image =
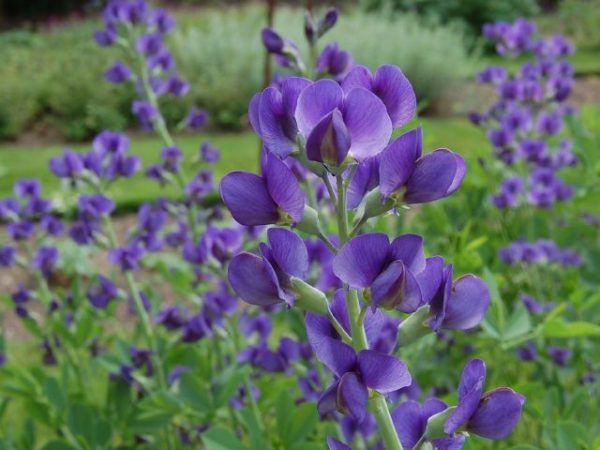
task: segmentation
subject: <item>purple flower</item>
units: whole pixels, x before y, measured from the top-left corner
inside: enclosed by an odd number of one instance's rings
[[[527,362],[536,361],[538,358],[538,353],[535,345],[532,341],[528,341],[526,345],[522,347],[518,348],[516,352],[518,357],[522,360]]]
[[[324,336],[319,339],[310,339],[311,345],[318,359],[332,371],[336,377],[334,383],[322,394],[317,406],[321,416],[338,411],[344,414],[348,414],[360,422],[364,419],[367,412],[367,405],[370,389],[381,394],[389,393],[409,385],[411,381],[411,375],[403,362],[394,356],[372,350],[363,350],[357,353],[352,347],[338,340]]]
[[[388,113],[394,128],[402,127],[412,119],[416,110],[416,97],[414,91],[410,82],[397,66],[389,65],[383,65],[379,67],[374,75],[364,66],[356,65],[348,74],[342,82],[342,86],[345,93],[351,92],[354,88],[361,87],[373,92],[384,104]],[[371,116],[371,120],[378,120],[378,116]]]
[[[50,169],[57,177],[64,178],[76,178],[81,175],[84,169],[84,165],[81,156],[69,149],[64,149],[62,157],[55,157],[50,160],[49,165]]]
[[[470,432],[489,439],[503,439],[511,433],[520,419],[522,408],[526,398],[509,388],[499,388],[483,393],[486,375],[485,363],[478,359],[473,359],[466,364],[462,374],[458,394],[459,403],[456,409],[444,424],[444,431],[450,435],[463,428]]]
[[[201,170],[188,184],[185,189],[186,196],[191,200],[195,202],[199,202],[209,194],[214,188],[213,179],[213,175],[211,171],[205,170]]]
[[[466,165],[464,160],[461,156],[446,149],[440,149],[422,157],[422,131],[418,127],[400,136],[387,147],[381,155],[379,165],[379,182],[381,191],[384,197],[393,197],[403,202],[409,203],[421,203],[430,202],[450,195],[459,188],[466,172]]]
[[[316,65],[317,73],[322,74],[328,74],[339,80],[344,77],[352,67],[353,63],[353,59],[350,52],[340,49],[337,43],[331,43],[326,46],[318,57]]]
[[[109,302],[117,298],[118,296],[118,289],[112,281],[103,275],[98,275],[95,283],[87,290],[87,296],[90,303],[94,308],[103,309],[107,307]]]
[[[152,125],[153,121],[159,117],[159,113],[149,102],[145,101],[138,101],[140,100],[132,102],[132,113],[137,117],[141,124],[145,129],[152,129]]]
[[[35,231],[35,225],[31,221],[25,220],[20,222],[9,223],[7,227],[7,232],[10,237],[15,240],[20,241],[29,239]]]
[[[201,314],[197,314],[192,316],[183,327],[182,332],[182,342],[189,343],[197,342],[206,336],[210,334],[210,329],[203,315]]]
[[[111,46],[116,41],[117,35],[116,31],[112,28],[108,28],[94,32],[94,38],[96,42],[99,46],[106,47]]]
[[[347,154],[360,162],[381,152],[388,143],[392,133],[392,124],[384,102],[369,90],[361,86],[348,85],[345,90],[337,83],[332,80],[320,80],[302,90],[298,98],[295,117],[299,132],[304,138],[307,144],[308,159],[324,162],[328,159],[343,161]],[[325,150],[331,151],[333,146],[335,158],[329,153],[323,154]],[[345,80],[353,73],[351,71]]]
[[[189,83],[182,78],[178,75],[174,74],[166,81],[165,90],[174,96],[183,96],[189,91],[190,87]]]
[[[422,299],[421,292],[416,276],[425,269],[425,257],[423,251],[423,240],[420,236],[407,234],[396,238],[391,244],[385,234],[379,233],[369,233],[354,238],[344,245],[334,259],[333,264],[333,271],[340,279],[351,287],[356,289],[369,288],[372,307],[395,308],[407,313],[414,312],[421,304]]]
[[[290,277],[305,279],[308,269],[308,255],[306,247],[302,239],[292,232],[281,228],[272,228],[267,231],[268,245],[263,243],[259,245],[260,257],[246,252],[239,253],[230,261],[228,272],[228,277],[232,287],[241,299],[251,304],[262,306],[277,304],[283,301],[293,307],[295,296],[292,290]]]
[[[565,367],[572,356],[572,352],[569,348],[550,346],[548,349],[548,353],[554,362],[560,367]]]
[[[130,143],[129,138],[124,134],[105,130],[95,136],[92,145],[94,152],[95,152],[102,157],[109,155],[124,153],[128,150]]]
[[[215,258],[218,261],[223,264],[229,260],[242,249],[243,241],[243,235],[241,231],[233,228],[224,228],[220,229],[213,226],[208,226],[207,229],[202,238],[202,244],[207,250],[208,254]]]
[[[254,130],[262,139],[266,147],[281,158],[287,157],[295,148],[298,130],[294,114],[297,107],[298,98],[303,89],[312,84],[309,80],[297,77],[287,77],[278,85],[269,87],[263,91],[254,95],[249,106],[249,120]]]
[[[427,426],[427,422],[430,417],[447,409],[447,405],[442,401],[435,398],[429,398],[421,405],[415,400],[409,400],[403,403],[391,413],[392,419],[397,433],[402,445],[406,449],[413,449],[416,445],[423,438]],[[432,443],[435,449],[461,449],[466,437],[461,435],[456,437],[450,438],[434,439]]]
[[[53,216],[49,215],[45,216],[41,219],[40,225],[42,229],[47,235],[52,236],[57,236],[61,235],[64,230],[64,225],[63,221]]]
[[[329,450],[353,450],[349,446],[332,437],[327,437],[327,443]]]
[[[245,315],[240,316],[240,327],[244,335],[249,338],[254,333],[258,334],[260,342],[266,342],[271,333],[272,329],[272,323],[270,318],[266,315],[260,315],[252,317]]]
[[[208,113],[204,110],[193,107],[190,111],[186,119],[186,124],[189,128],[193,130],[197,130],[205,126],[208,120]]]
[[[161,158],[163,161],[163,166],[166,171],[170,172],[175,173],[179,172],[181,162],[183,158],[183,154],[180,148],[175,146],[170,146],[168,147],[163,147],[161,154]]]
[[[41,246],[37,251],[32,261],[33,267],[41,272],[46,277],[50,276],[54,271],[59,261],[59,253],[57,247],[47,246]]]
[[[124,247],[112,249],[109,253],[108,258],[109,262],[120,267],[122,271],[135,271],[139,269],[139,262],[145,252],[140,247],[134,246],[130,246],[128,247]]]
[[[138,171],[141,165],[141,159],[137,156],[127,156],[124,154],[118,153],[113,156],[108,167],[107,174],[110,179],[114,179],[119,177],[130,178]]]
[[[214,164],[218,162],[220,158],[220,153],[219,149],[209,143],[205,141],[202,144],[200,148],[200,156],[203,161],[210,164]]]
[[[465,275],[453,281],[453,269],[452,265],[445,266],[442,257],[436,256],[427,259],[425,270],[417,277],[421,288],[424,303],[429,303],[432,316],[429,325],[436,331],[443,329],[453,329],[468,330],[475,327],[482,321],[489,306],[490,300],[489,289],[483,280],[471,274]]]
[[[131,69],[127,65],[120,61],[116,61],[110,68],[106,70],[104,74],[106,79],[110,82],[117,84],[122,83],[131,79],[132,75]]]
[[[137,39],[136,46],[137,51],[146,56],[152,56],[158,54],[163,48],[162,36],[158,33],[149,33],[141,36]]]
[[[176,24],[175,19],[165,10],[160,8],[156,8],[150,15],[149,20],[149,24],[155,27],[160,33],[165,34],[173,30]]]
[[[262,29],[261,34],[262,41],[264,46],[269,53],[278,54],[282,54],[284,47],[286,43],[282,37],[272,29],[267,27]]]
[[[158,68],[164,72],[168,72],[172,70],[174,66],[174,61],[172,56],[170,52],[165,49],[163,49],[156,54],[151,56],[147,60],[147,64],[150,69],[154,69]]]
[[[221,197],[236,221],[241,224],[249,226],[273,224],[282,222],[296,224],[302,219],[305,203],[305,196],[291,170],[274,155],[268,153],[264,166],[263,175],[261,176],[247,172],[237,171],[232,172],[223,177],[220,186]]]
[[[16,253],[16,249],[12,246],[7,245],[0,247],[0,267],[11,267],[15,262]]]
[[[550,136],[558,133],[561,129],[563,124],[562,117],[558,113],[554,112],[543,112],[539,114],[537,122],[537,128],[539,132]]]
[[[35,198],[39,198],[41,194],[41,184],[39,180],[35,179],[23,179],[16,182],[13,189],[14,193],[17,197],[29,199]]]

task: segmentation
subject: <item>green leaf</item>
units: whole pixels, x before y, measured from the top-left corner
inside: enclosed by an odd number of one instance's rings
[[[63,440],[55,440],[48,442],[43,448],[42,446],[42,450],[77,450],[76,448],[72,446],[67,442]]]
[[[226,405],[234,394],[244,379],[247,374],[247,369],[234,366],[230,370],[226,370],[222,375],[223,382],[218,385],[215,397],[215,408],[217,409]]]
[[[97,414],[91,407],[81,403],[73,403],[69,409],[68,420],[68,426],[74,436],[83,438],[88,444],[94,444],[95,440],[95,423],[98,419]]]
[[[160,432],[171,422],[173,415],[172,413],[161,411],[154,411],[150,412],[145,412],[137,415],[130,424],[130,428],[134,433],[154,435]]]
[[[589,448],[590,437],[586,427],[579,423],[574,421],[562,421],[557,424],[556,433],[558,448],[563,449],[568,449]]]
[[[66,400],[63,392],[59,384],[55,378],[48,377],[44,380],[43,387],[43,391],[45,396],[48,400],[57,410],[60,415],[66,406]]]
[[[588,322],[582,321],[567,322],[561,319],[557,318],[546,322],[543,326],[543,336],[550,338],[570,338],[581,337],[600,336],[600,325]]]
[[[195,411],[199,413],[207,413],[213,411],[213,400],[209,388],[199,379],[192,373],[183,373],[179,380],[179,393],[178,397],[182,402]]]
[[[506,340],[514,339],[527,333],[532,329],[532,326],[529,313],[522,303],[518,303],[513,312],[509,318],[503,331],[503,339]]]
[[[318,423],[319,419],[315,402],[306,402],[294,407],[291,412],[287,427],[287,431],[284,442],[289,444],[285,447],[289,447],[296,443],[303,441],[314,432],[315,428]]]
[[[251,445],[251,449],[262,449],[267,448],[265,441],[265,435],[261,429],[251,409],[247,408],[243,408],[237,411],[240,420],[244,425],[250,437]]]
[[[246,449],[243,443],[230,431],[223,427],[218,426],[210,429],[202,435],[202,439],[206,447],[206,450],[242,450]]]

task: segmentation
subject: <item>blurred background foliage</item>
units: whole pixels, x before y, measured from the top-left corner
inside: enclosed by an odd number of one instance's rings
[[[0,140],[43,141],[80,141],[88,139],[102,129],[123,130],[134,124],[130,110],[131,90],[100,81],[112,58],[110,54],[95,45],[91,37],[98,24],[93,18],[104,4],[102,0],[55,0],[35,1],[35,8],[20,0],[6,0],[1,3],[2,13],[0,24],[5,31],[0,34]],[[586,74],[600,73],[600,15],[594,13],[600,9],[600,0],[356,0],[331,1],[314,1],[315,8],[332,3],[343,9],[344,19],[332,33],[332,38],[354,54],[357,61],[372,67],[385,63],[398,64],[411,80],[426,113],[434,111],[436,101],[456,83],[471,80],[476,70],[491,59],[477,37],[483,23],[496,20],[511,20],[518,16],[535,17],[544,32],[561,32],[567,34],[578,46],[576,66]],[[249,98],[263,86],[262,71],[264,53],[259,40],[259,30],[265,25],[265,2],[200,0],[164,1],[165,6],[176,13],[179,26],[170,43],[183,76],[191,83],[192,91],[183,101],[166,101],[164,108],[167,120],[173,123],[180,120],[192,104],[205,108],[211,114],[211,128],[218,130],[240,130],[247,126],[246,112]],[[299,3],[278,1],[274,25],[300,43],[302,32]]]

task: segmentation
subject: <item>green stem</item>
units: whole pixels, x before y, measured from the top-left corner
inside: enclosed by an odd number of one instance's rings
[[[340,245],[345,244],[348,238],[348,225],[346,209],[346,191],[343,179],[340,173],[336,176],[337,188],[337,210],[338,230],[340,241]]]
[[[380,394],[375,392],[369,401],[370,403],[381,433],[387,450],[403,450],[403,448],[394,426],[385,397]]]
[[[394,426],[387,403],[384,397],[376,391],[372,391],[369,403],[377,421],[379,429],[387,450],[403,450],[402,446]],[[357,351],[368,349],[368,343],[364,326],[364,320],[367,309],[361,307],[358,297],[358,292],[353,289],[349,289],[346,285],[347,293],[347,303],[352,335],[352,346]],[[346,206],[346,192],[347,186],[340,174],[336,178],[338,191],[337,196],[337,216],[340,244],[342,245],[348,240],[348,228]]]

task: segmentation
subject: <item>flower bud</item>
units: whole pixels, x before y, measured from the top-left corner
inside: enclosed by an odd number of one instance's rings
[[[414,342],[431,332],[431,328],[426,323],[429,317],[430,308],[429,305],[424,305],[417,310],[400,323],[398,330],[399,331],[398,338],[399,342],[404,346]]]
[[[290,279],[295,296],[295,301],[294,305],[305,311],[315,313],[320,315],[327,316],[328,310],[327,298],[323,292],[300,279],[301,278],[291,277]]]

